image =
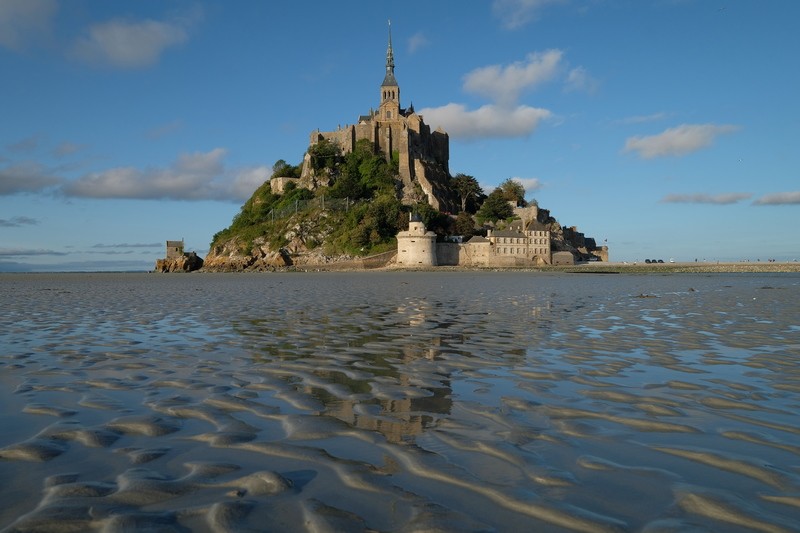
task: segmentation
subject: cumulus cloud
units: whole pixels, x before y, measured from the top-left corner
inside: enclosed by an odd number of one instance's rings
[[[0,219],[0,227],[19,227],[29,225],[36,225],[40,222],[38,220],[30,217],[24,216],[16,216],[9,219]]]
[[[1,0],[0,5],[0,45],[15,51],[22,50],[40,38],[50,33],[53,18],[58,8],[56,0]]]
[[[408,39],[408,45],[409,53],[413,54],[420,49],[423,48],[429,44],[429,41],[425,35],[421,32],[417,32]]]
[[[532,88],[544,82],[551,80],[556,74],[563,55],[561,50],[548,50],[544,52],[537,52],[529,54],[524,61],[515,62],[509,65],[492,65],[476,69],[467,74],[464,79],[464,89],[469,92],[486,97],[502,105],[510,105],[517,101],[523,90]]]
[[[752,194],[746,193],[728,193],[713,195],[699,193],[697,194],[670,194],[661,199],[661,203],[687,203],[702,204],[725,205],[734,204],[752,197]]]
[[[521,183],[526,193],[530,193],[535,192],[541,189],[543,185],[539,178],[526,178],[514,177],[512,179]]]
[[[159,168],[140,169],[133,167],[118,167],[98,172],[90,173],[63,185],[62,192],[68,196],[92,198],[163,199],[240,201],[248,198],[257,187],[269,178],[271,170],[263,166],[226,171],[223,161],[228,152],[222,148],[216,148],[208,152],[200,152],[189,154],[182,154],[169,167]]]
[[[22,162],[20,163],[12,164],[0,169],[0,196],[22,193],[31,193],[40,192],[57,185],[62,181],[59,177],[53,175],[40,164],[32,162]]]
[[[516,137],[525,136],[533,132],[541,120],[546,119],[552,116],[549,110],[522,105],[510,109],[491,104],[485,105],[475,110],[468,110],[461,104],[451,103],[437,108],[427,108],[420,111],[427,123],[436,127],[440,126],[447,131],[450,136],[455,138],[472,139],[490,137]]]
[[[754,201],[752,205],[800,205],[800,191],[793,191],[791,192],[783,192],[766,195]]]
[[[696,125],[684,124],[674,128],[670,128],[659,134],[650,136],[638,136],[627,138],[624,149],[625,152],[635,152],[641,157],[647,159],[666,156],[682,156],[709,146],[713,143],[716,137],[725,134],[734,132],[738,130],[738,126],[728,125],[700,124]]]
[[[73,56],[89,64],[122,68],[141,68],[155,64],[168,48],[182,44],[188,40],[190,28],[200,13],[193,13],[184,17],[163,21],[149,19],[141,20],[129,20],[117,19],[93,25],[74,44],[71,51]]]
[[[499,19],[506,28],[511,29],[517,29],[537,19],[541,10],[548,5],[553,4],[563,3],[565,0],[494,0],[492,7],[493,14]]]
[[[542,120],[552,118],[552,113],[545,109],[518,104],[518,100],[522,92],[550,80],[557,74],[563,54],[560,50],[550,50],[543,52],[529,54],[525,60],[506,65],[491,65],[473,70],[464,77],[464,90],[487,98],[494,102],[471,111],[462,104],[452,103],[439,107],[424,108],[419,112],[424,115],[427,123],[435,127],[441,126],[451,137],[465,139],[522,137],[531,134]]]
[[[590,75],[584,67],[577,67],[570,70],[565,81],[564,91],[569,92],[585,92],[590,94],[594,94],[599,86],[599,82]]]

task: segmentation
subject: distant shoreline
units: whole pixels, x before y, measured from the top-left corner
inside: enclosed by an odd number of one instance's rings
[[[392,265],[376,268],[360,268],[345,264],[340,266],[336,263],[298,265],[278,268],[268,271],[251,270],[235,271],[208,271],[202,269],[191,273],[205,274],[224,273],[266,273],[299,272],[307,273],[320,272],[506,272],[612,274],[658,274],[681,273],[795,273],[800,272],[800,261],[789,262],[705,262],[655,263],[590,262],[573,265],[560,265],[505,267],[476,267],[444,266],[409,268]],[[0,272],[1,275],[35,274],[39,275],[56,274],[107,274],[158,273],[153,271],[141,270],[129,271],[40,271]],[[175,272],[171,274],[187,274],[183,272]]]
[[[338,268],[335,262],[322,265],[298,265],[275,270],[275,272],[365,272],[369,271],[382,272],[536,272],[601,274],[702,273],[789,273],[800,272],[800,262],[713,262],[651,263],[590,262],[573,265],[559,265],[507,267],[479,267],[441,266],[410,268],[391,265],[383,267],[367,269],[344,266]]]
[[[571,266],[545,268],[559,271],[575,272],[620,273],[737,273],[800,272],[800,262],[682,262],[676,263],[586,263]]]

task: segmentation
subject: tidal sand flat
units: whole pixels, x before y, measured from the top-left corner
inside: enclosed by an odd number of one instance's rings
[[[0,283],[0,531],[513,531],[796,531],[800,520],[800,274],[584,274],[504,272],[323,273],[150,275],[146,274],[3,274]]]

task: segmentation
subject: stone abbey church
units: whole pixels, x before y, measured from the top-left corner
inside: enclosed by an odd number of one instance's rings
[[[432,132],[430,126],[424,123],[423,117],[415,112],[413,104],[407,108],[401,107],[401,89],[394,72],[395,67],[390,28],[384,78],[379,89],[379,105],[377,110],[371,109],[368,114],[359,116],[356,124],[350,124],[329,132],[313,131],[310,136],[310,147],[324,139],[338,145],[344,155],[353,151],[358,140],[367,139],[389,159],[394,153],[399,159],[399,173],[402,183],[403,203],[414,203],[419,200],[419,190],[423,193],[431,206],[441,211],[454,211],[455,207],[447,185],[449,178],[449,136],[440,128]],[[310,154],[306,152],[298,185],[312,190],[319,186],[328,184],[325,176],[316,176],[312,168]],[[287,181],[295,181],[291,178],[273,178],[270,185],[274,193],[281,193]]]

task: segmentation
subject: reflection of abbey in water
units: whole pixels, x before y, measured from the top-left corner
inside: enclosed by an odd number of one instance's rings
[[[343,397],[321,387],[307,387],[305,391],[325,404],[325,415],[337,418],[356,428],[380,432],[390,442],[404,442],[422,433],[424,429],[435,422],[440,416],[449,414],[452,406],[452,393],[449,380],[437,375],[438,386],[420,387],[417,376],[405,371],[408,364],[411,369],[414,361],[424,357],[433,357],[436,352],[434,347],[425,349],[415,346],[404,346],[400,357],[396,354],[386,354],[394,360],[380,371],[374,369],[374,374],[367,380],[358,380],[339,372],[320,370],[315,374],[349,390],[355,398]],[[369,395],[369,399],[359,398],[362,394]]]

